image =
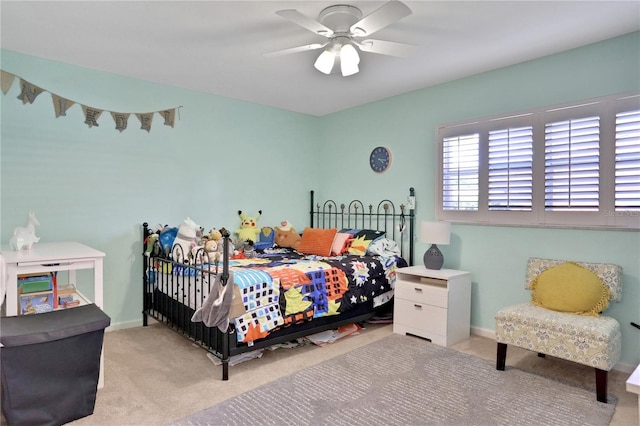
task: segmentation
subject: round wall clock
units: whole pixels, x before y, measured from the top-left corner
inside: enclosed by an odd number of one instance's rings
[[[391,153],[389,149],[385,147],[380,146],[373,149],[370,155],[370,166],[372,170],[379,173],[385,171],[390,166],[391,162]]]

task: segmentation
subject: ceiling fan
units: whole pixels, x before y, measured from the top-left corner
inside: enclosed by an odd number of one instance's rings
[[[417,46],[411,44],[367,38],[372,34],[407,16],[412,13],[408,6],[397,0],[391,0],[369,14],[363,17],[361,10],[354,6],[341,4],[329,6],[321,11],[317,20],[308,17],[294,9],[279,10],[276,14],[295,23],[304,28],[329,39],[325,42],[311,44],[289,48],[268,53],[264,55],[271,57],[311,50],[324,49],[315,62],[314,67],[325,74],[330,74],[335,70],[340,69],[343,77],[358,73],[360,58],[358,51],[402,57],[409,56]]]

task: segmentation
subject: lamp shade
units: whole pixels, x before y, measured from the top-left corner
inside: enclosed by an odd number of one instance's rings
[[[421,224],[421,241],[426,243],[437,244],[441,244],[445,245],[450,244],[450,222],[431,222],[423,221]]]
[[[322,52],[317,59],[314,65],[315,68],[325,74],[330,74],[334,66],[335,61],[336,57],[335,53],[331,50],[327,49]]]
[[[355,74],[359,72],[359,68],[358,66],[360,59],[358,53],[354,46],[350,44],[345,44],[341,47],[340,51],[341,71],[343,76],[347,76]]]

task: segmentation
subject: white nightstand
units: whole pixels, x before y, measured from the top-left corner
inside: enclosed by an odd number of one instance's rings
[[[428,339],[434,343],[443,346],[450,346],[470,337],[471,276],[470,272],[447,269],[435,270],[428,269],[423,266],[412,266],[405,268],[399,268],[397,272],[397,279],[395,283],[394,319],[393,333],[414,335]]]

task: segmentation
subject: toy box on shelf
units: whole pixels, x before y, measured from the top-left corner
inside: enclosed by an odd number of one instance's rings
[[[67,308],[86,304],[87,302],[84,297],[79,294],[76,289],[74,284],[70,284],[58,287],[57,292],[57,300],[59,308]]]
[[[19,315],[26,315],[47,312],[58,309],[62,309],[87,304],[86,298],[79,293],[73,283],[71,283],[61,286],[57,286],[57,277],[55,273],[49,274],[37,274],[19,275],[18,280]]]
[[[28,275],[22,275],[18,277],[19,314],[24,315],[48,312],[54,310],[57,306],[54,291],[54,281],[51,274],[30,274]]]

